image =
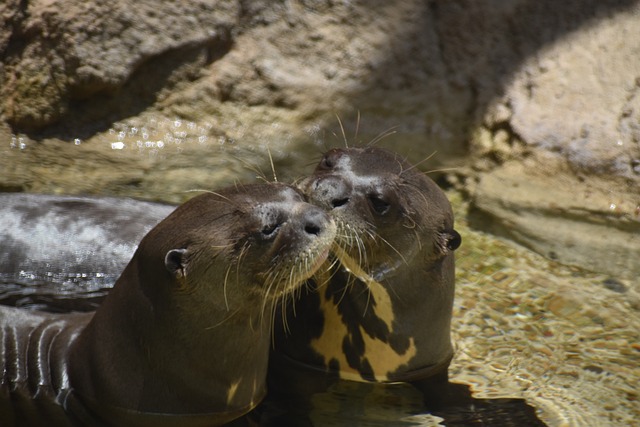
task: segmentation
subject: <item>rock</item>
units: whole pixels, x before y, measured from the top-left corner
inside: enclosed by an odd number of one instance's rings
[[[535,148],[556,153],[566,159],[576,172],[584,174],[612,175],[636,181],[640,180],[640,171],[636,169],[640,156],[640,60],[640,46],[627,41],[640,38],[639,13],[639,9],[634,13],[612,16],[610,20],[599,21],[566,37],[562,42],[551,45],[527,60],[516,77],[517,82],[506,89],[506,97],[513,111],[510,121],[513,130],[524,143]]]
[[[88,2],[79,0],[53,1],[42,0],[31,2],[11,2],[4,7],[12,25],[1,32],[0,40],[6,40],[2,57],[4,80],[1,89],[5,120],[20,129],[37,129],[54,124],[71,112],[73,102],[93,98],[103,98],[105,94],[121,96],[119,102],[114,102],[111,107],[119,106],[121,111],[129,112],[137,106],[132,99],[122,102],[128,93],[116,93],[139,72],[144,70],[145,78],[136,82],[144,86],[137,93],[152,97],[167,84],[168,75],[189,60],[189,56],[178,58],[171,54],[176,51],[200,50],[204,55],[219,46],[228,46],[230,29],[237,21],[238,3],[230,1],[218,1],[214,4],[203,0],[184,3],[171,3],[148,0],[133,3],[125,0],[104,3]],[[144,67],[153,61],[166,68],[160,71]],[[102,102],[102,116],[111,113]],[[157,63],[160,58],[170,58],[165,63]]]
[[[498,163],[507,162],[486,173],[480,173],[479,183],[473,189],[474,225],[513,239],[536,251],[565,263],[629,278],[637,278],[640,270],[640,167],[640,48],[628,40],[640,39],[640,28],[637,24],[640,10],[637,6],[627,13],[617,13],[572,32],[526,59],[493,107],[487,110],[482,127],[476,131],[475,147],[478,152],[493,153]],[[478,165],[486,171],[486,162]]]
[[[492,219],[490,228],[557,259],[593,267],[592,254],[607,255],[601,265],[628,268],[623,248],[635,253],[640,177],[640,34],[637,0],[512,0],[504,3],[492,0],[333,2],[318,0],[277,2],[220,0],[177,3],[156,0],[97,2],[77,0],[8,1],[0,5],[0,118],[0,189],[69,193],[106,193],[178,201],[185,190],[218,185],[236,177],[237,164],[257,162],[255,169],[270,170],[267,143],[278,173],[297,178],[326,146],[376,141],[407,156],[427,171],[455,167],[469,184],[476,213]],[[192,124],[197,133],[170,127],[174,120]],[[611,243],[614,236],[625,241],[619,245],[582,237],[593,233]],[[547,179],[558,174],[566,178],[566,185]],[[578,201],[576,194],[598,194]],[[581,256],[573,245],[586,245]],[[484,228],[488,220],[474,222]],[[517,183],[519,191],[507,190]]]
[[[564,172],[557,165],[553,174],[549,175],[550,168],[542,163],[512,161],[493,171],[482,176],[475,190],[470,218],[470,225],[514,240],[535,251],[560,262],[635,280],[640,274],[640,216],[636,213],[637,199],[637,187],[618,184],[614,186],[606,178],[590,177],[585,181],[580,181],[570,173]]]

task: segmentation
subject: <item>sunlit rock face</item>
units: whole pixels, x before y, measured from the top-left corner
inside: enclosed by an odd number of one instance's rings
[[[640,203],[636,195],[640,182],[640,56],[635,41],[640,38],[637,1],[627,0],[564,2],[520,0],[510,1],[308,2],[231,1],[170,3],[152,0],[99,3],[76,0],[23,2],[10,0],[0,5],[0,190],[54,193],[105,193],[180,202],[191,195],[186,191],[255,178],[256,174],[272,179],[267,143],[279,178],[292,180],[302,175],[328,146],[374,141],[401,153],[419,165],[425,171],[443,170],[472,196],[476,227],[505,235],[552,258],[629,277],[638,275]],[[603,238],[625,244],[600,245]]]

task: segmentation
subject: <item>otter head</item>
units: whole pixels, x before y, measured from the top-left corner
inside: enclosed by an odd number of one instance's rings
[[[165,276],[165,280],[147,282],[152,288],[143,291],[151,295],[157,292],[169,294],[168,301],[195,306],[218,307],[228,311],[264,308],[266,303],[292,292],[314,273],[326,258],[336,230],[334,223],[327,214],[320,209],[305,202],[299,191],[286,185],[270,184],[266,185],[248,185],[200,195],[183,204],[142,240],[138,254],[139,262],[148,264],[144,269]],[[154,289],[156,283],[168,284],[167,289]],[[163,267],[152,269],[151,264],[164,263]]]
[[[133,258],[100,308],[75,345],[72,357],[72,380],[79,395],[126,411],[177,414],[217,413],[237,416],[255,406],[265,394],[265,383],[273,314],[279,300],[294,291],[325,262],[337,229],[328,215],[318,207],[306,203],[298,190],[281,184],[239,186],[197,196],[180,206],[143,238]],[[122,378],[126,378],[126,387],[122,385]]]
[[[454,230],[452,209],[445,195],[435,183],[395,154],[379,148],[360,148],[333,149],[326,153],[312,175],[298,184],[310,202],[326,210],[335,221],[338,229],[332,252],[338,263],[334,263],[330,274],[319,274],[314,277],[317,292],[299,302],[304,306],[304,328],[293,325],[291,337],[280,340],[279,351],[295,361],[337,374],[344,379],[375,381],[404,381],[417,376],[429,376],[446,368],[452,355],[450,327],[454,289],[454,265],[453,252],[460,244],[460,235]]]
[[[328,211],[337,224],[338,228],[335,251],[342,264],[355,271],[361,269],[377,281],[404,270],[408,264],[417,263],[429,265],[448,255],[460,245],[461,237],[453,228],[453,216],[450,204],[440,188],[429,178],[395,154],[379,148],[363,148],[333,149],[326,153],[318,165],[313,175],[302,182],[300,187],[311,202]]]

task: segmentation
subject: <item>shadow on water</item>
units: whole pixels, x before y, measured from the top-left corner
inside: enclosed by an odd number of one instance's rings
[[[522,399],[511,398],[489,399],[474,398],[468,385],[450,382],[445,378],[429,386],[431,390],[423,395],[412,385],[404,383],[386,384],[359,383],[347,381],[340,381],[329,387],[326,391],[306,396],[286,396],[270,393],[264,403],[249,416],[254,425],[267,427],[308,426],[438,426],[461,427],[467,426],[528,427],[546,426],[536,415],[535,410]]]
[[[473,398],[469,385],[454,383],[448,381],[442,389],[437,389],[426,400],[432,404],[428,405],[429,412],[444,419],[443,425],[452,426],[545,426],[538,418],[533,407],[527,404],[524,399],[510,398],[482,399]]]

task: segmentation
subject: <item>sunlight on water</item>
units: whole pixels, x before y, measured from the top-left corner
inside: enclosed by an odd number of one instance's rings
[[[118,123],[107,131],[108,139],[116,140],[110,143],[112,149],[117,150],[129,149],[144,150],[160,150],[169,146],[180,146],[184,144],[192,144],[196,143],[202,145],[213,143],[221,145],[234,142],[223,138],[213,138],[211,134],[212,124],[207,122],[201,124],[190,121],[183,121],[179,119],[151,119],[146,126],[131,125],[124,123]]]

